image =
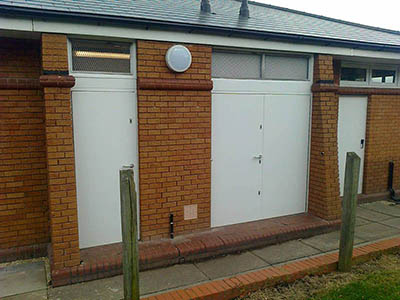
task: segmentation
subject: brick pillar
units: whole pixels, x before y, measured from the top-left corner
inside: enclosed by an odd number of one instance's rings
[[[43,74],[40,78],[41,85],[44,89],[45,109],[46,145],[48,174],[48,198],[50,214],[50,228],[52,251],[52,271],[80,265],[79,241],[77,217],[77,208],[74,153],[71,102],[71,88],[75,82],[74,78],[68,74],[67,38],[63,35],[42,34],[42,62]]]
[[[334,220],[340,218],[341,204],[339,194],[338,153],[337,137],[338,107],[338,98],[334,84],[334,74],[333,57],[325,55],[315,55],[314,72],[313,101],[312,107],[313,109],[312,116],[311,145],[310,166],[309,191],[309,198],[308,200],[309,212],[319,217],[329,220]]]

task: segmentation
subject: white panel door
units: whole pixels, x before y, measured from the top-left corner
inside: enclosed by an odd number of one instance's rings
[[[260,213],[261,197],[261,160],[256,157],[262,153],[262,126],[264,96],[260,95],[228,94],[214,94],[212,101],[212,163],[211,212],[211,223],[213,227],[256,220],[263,217]]]
[[[135,164],[135,182],[138,182],[137,155],[136,141],[137,137],[136,101],[135,93],[131,92],[106,91],[95,92],[74,91],[72,95],[73,103],[73,117],[76,165],[77,194],[78,202],[78,216],[80,247],[83,248],[112,243],[121,241],[120,201],[119,184],[119,169],[125,165]]]
[[[367,97],[363,96],[340,96],[339,101],[338,128],[338,145],[339,167],[340,195],[343,197],[345,168],[346,158],[347,152],[354,152],[361,158],[360,173],[358,192],[362,194],[362,192],[364,157],[365,145],[366,120],[367,114]]]
[[[310,95],[266,95],[265,100],[264,122],[263,165],[263,191],[262,210],[263,218],[267,218],[298,213],[304,212],[306,208],[307,180],[308,168],[309,130],[310,106]]]

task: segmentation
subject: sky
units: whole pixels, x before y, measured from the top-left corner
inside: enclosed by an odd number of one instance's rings
[[[400,31],[400,1],[398,0],[375,1],[371,0],[363,1],[357,0],[353,1],[347,0],[329,0],[331,1],[315,0],[254,0],[256,1],[279,6],[303,11],[316,14],[344,20],[378,27]]]

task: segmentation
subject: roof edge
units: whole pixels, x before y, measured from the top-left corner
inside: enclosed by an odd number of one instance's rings
[[[141,26],[147,29],[151,26],[179,30],[185,29],[191,32],[197,31],[204,33],[209,33],[222,34],[230,36],[236,35],[257,38],[261,38],[265,40],[289,41],[298,43],[340,47],[379,51],[394,52],[400,52],[400,46],[384,44],[364,42],[336,39],[286,33],[281,33],[240,29],[206,25],[202,25],[174,22],[146,19],[134,18],[96,14],[41,9],[20,7],[5,5],[0,4],[0,12],[13,16],[43,17],[68,20],[77,20],[82,21],[83,16],[89,21],[106,22],[110,22],[122,24],[131,24]]]

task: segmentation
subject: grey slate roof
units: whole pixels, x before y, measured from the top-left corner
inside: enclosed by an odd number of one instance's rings
[[[213,14],[200,13],[200,0],[0,0],[0,8],[17,9],[32,9],[33,13],[41,11],[71,14],[77,13],[92,16],[100,16],[108,18],[121,17],[133,20],[161,21],[169,23],[211,27],[215,28],[247,31],[255,33],[272,33],[329,39],[369,44],[400,47],[400,32],[370,27],[318,16],[254,2],[249,2],[250,19],[240,19],[238,14],[241,3],[235,0],[210,0]]]

